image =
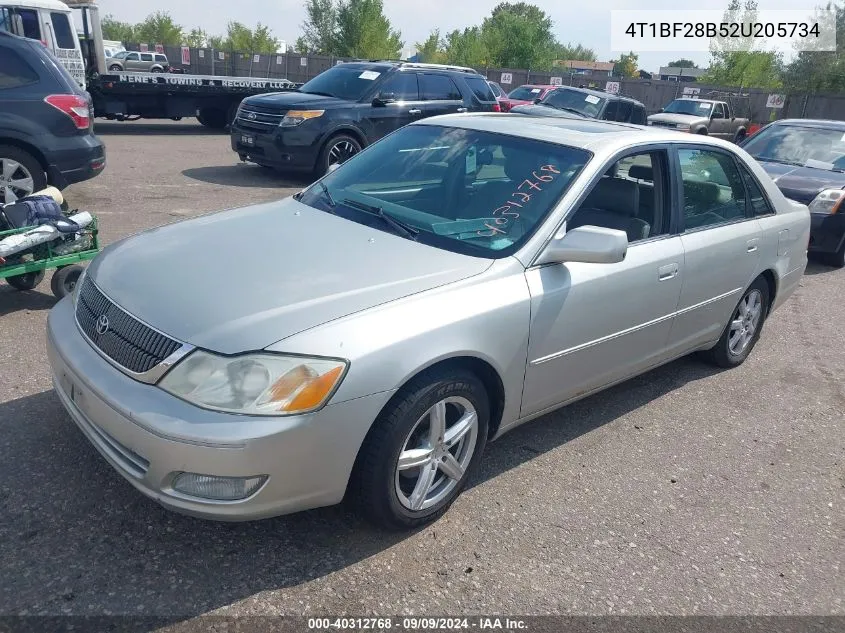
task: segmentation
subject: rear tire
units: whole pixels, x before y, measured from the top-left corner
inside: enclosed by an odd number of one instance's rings
[[[767,282],[762,277],[758,277],[745,292],[732,313],[729,321],[716,345],[712,348],[700,353],[701,357],[711,363],[724,368],[731,368],[742,364],[747,358],[758,341],[768,314],[769,302],[769,290]]]
[[[474,374],[462,369],[445,369],[422,374],[407,385],[380,414],[370,430],[358,454],[349,487],[350,499],[365,518],[376,525],[384,528],[405,530],[422,526],[439,518],[459,495],[478,466],[486,443],[489,418],[489,401],[484,385]]]
[[[736,133],[734,140],[734,143],[738,145],[739,144],[743,142],[747,136],[747,133],[743,130],[741,130]]]
[[[70,265],[59,268],[53,275],[51,281],[51,291],[57,299],[61,299],[73,292],[76,284],[84,270],[82,266],[74,265]]]
[[[6,278],[7,283],[19,291],[28,291],[34,289],[43,279],[45,275],[44,269],[33,272],[26,273],[19,275],[11,276]]]
[[[0,176],[4,173],[11,173],[11,183],[4,185],[0,185],[0,204],[7,204],[45,188],[48,184],[45,171],[37,159],[29,153],[17,147],[8,145],[0,145]]]
[[[197,119],[202,125],[211,129],[218,129],[223,130],[226,126],[226,114],[222,109],[214,108],[202,108],[197,114]]]

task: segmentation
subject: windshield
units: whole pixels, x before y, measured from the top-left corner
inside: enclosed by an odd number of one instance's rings
[[[384,73],[384,67],[375,67],[367,68],[338,65],[325,71],[303,85],[298,91],[301,92],[321,95],[356,101],[363,97],[373,86],[373,82]]]
[[[122,51],[115,54],[114,54],[113,58],[116,59],[122,59],[126,57],[129,53],[128,51]]]
[[[412,239],[455,252],[495,258],[511,255],[533,234],[591,157],[585,150],[494,133],[429,125],[413,125],[400,129],[356,156],[306,190],[299,198],[303,203],[382,230],[393,230],[382,219],[358,209],[364,204],[371,210],[378,209],[418,231]]]
[[[531,101],[541,97],[543,92],[543,88],[528,86],[522,86],[512,91],[508,94],[509,98],[514,100]]]
[[[667,113],[682,114],[709,117],[712,107],[712,103],[689,99],[687,100],[675,100],[670,103],[664,108],[663,112]]]
[[[568,89],[557,89],[549,94],[542,102],[543,104],[563,110],[567,110],[574,111],[582,115],[593,118],[597,117],[601,110],[606,100],[595,95],[576,90]]]
[[[829,129],[805,126],[800,125],[771,125],[760,131],[748,140],[742,147],[757,160],[777,162],[829,170],[845,170],[845,132],[841,129]]]

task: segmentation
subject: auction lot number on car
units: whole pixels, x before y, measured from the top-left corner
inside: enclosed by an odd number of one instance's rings
[[[517,630],[526,629],[527,625],[523,620],[498,617],[399,617],[395,618],[385,617],[339,617],[337,618],[309,618],[307,624],[308,630],[368,630],[381,631],[393,629],[414,631],[447,630]]]

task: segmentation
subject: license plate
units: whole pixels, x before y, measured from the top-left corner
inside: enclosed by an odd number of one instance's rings
[[[241,135],[241,143],[245,145],[254,145],[255,140],[253,136],[243,134],[245,135]]]

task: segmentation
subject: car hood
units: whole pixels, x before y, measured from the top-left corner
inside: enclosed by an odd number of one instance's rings
[[[575,119],[582,119],[588,117],[541,104],[532,104],[530,105],[522,105],[512,108],[510,112],[535,116],[546,116]]]
[[[786,197],[808,205],[812,202],[819,193],[825,189],[834,188],[845,188],[845,173],[834,172],[816,168],[780,164],[757,159],[760,164],[771,177],[782,192]]]
[[[340,317],[483,272],[492,260],[451,253],[323,212],[291,199],[216,213],[150,230],[108,246],[90,265],[88,275],[109,298],[143,322],[185,343],[228,354],[260,349],[292,335]]]
[[[349,105],[350,101],[343,99],[293,91],[286,91],[282,92],[269,93],[251,96],[245,99],[244,103],[251,105],[269,107],[277,107],[288,109],[299,107],[315,108],[334,107]]]
[[[703,120],[708,120],[708,117],[703,116],[669,113],[660,113],[648,116],[647,120],[650,122],[657,122],[677,124],[691,124],[696,121]]]

